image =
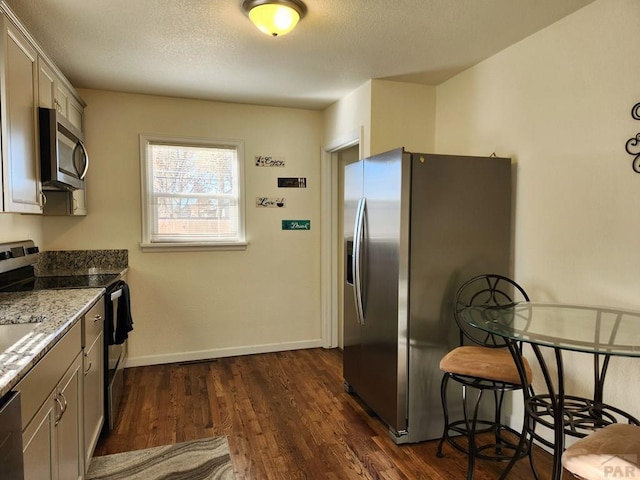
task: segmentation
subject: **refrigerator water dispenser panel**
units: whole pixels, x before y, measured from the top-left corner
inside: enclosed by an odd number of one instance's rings
[[[354,278],[353,271],[353,241],[349,239],[346,243],[346,254],[345,273],[346,283],[349,285],[353,285]]]

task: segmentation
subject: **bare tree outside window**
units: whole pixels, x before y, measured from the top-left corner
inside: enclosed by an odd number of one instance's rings
[[[237,145],[213,144],[146,139],[146,159],[149,237],[151,242],[177,242],[222,241],[226,242],[243,241],[243,236],[240,188],[241,184],[241,171]]]

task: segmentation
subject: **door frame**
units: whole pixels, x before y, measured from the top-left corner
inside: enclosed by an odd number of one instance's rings
[[[320,197],[321,207],[321,276],[320,283],[322,334],[322,348],[335,348],[339,346],[339,310],[340,306],[338,303],[341,272],[338,271],[338,257],[339,248],[337,235],[339,230],[338,219],[338,184],[339,152],[359,144],[359,159],[363,158],[364,125],[359,129],[329,142],[321,148],[321,193]]]

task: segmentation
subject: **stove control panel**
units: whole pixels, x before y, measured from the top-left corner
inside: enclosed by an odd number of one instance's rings
[[[37,263],[39,250],[32,240],[24,240],[24,241],[0,243],[0,273],[2,273],[16,269],[25,266]]]

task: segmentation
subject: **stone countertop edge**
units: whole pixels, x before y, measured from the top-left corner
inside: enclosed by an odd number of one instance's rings
[[[30,342],[25,346],[21,346],[19,341],[7,350],[0,353],[0,398],[10,391],[28,372],[89,310],[105,293],[105,288],[85,288],[80,289],[52,290],[43,290],[28,292],[0,293],[0,323],[20,323],[12,320],[25,314],[44,318],[33,331],[36,342]]]

